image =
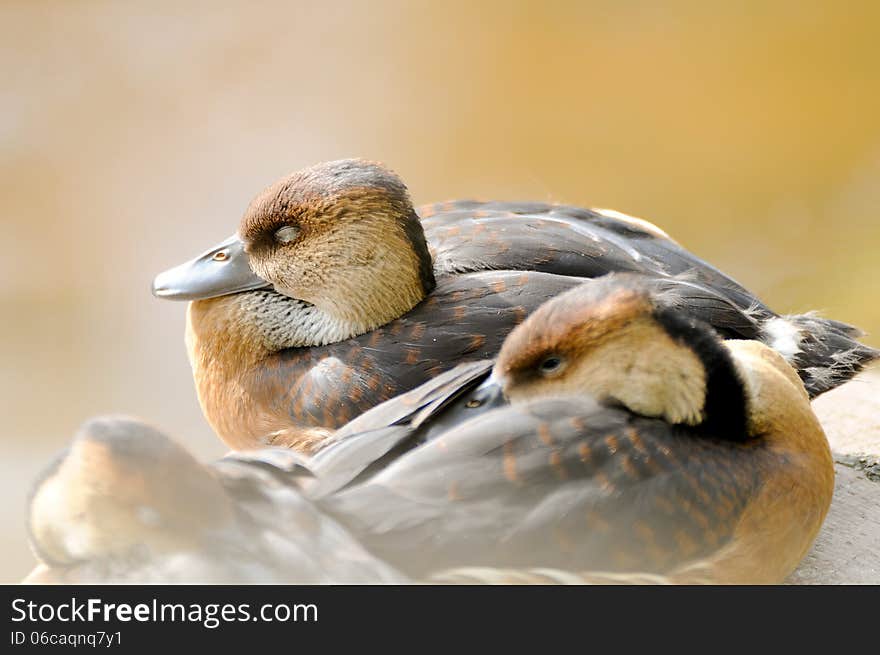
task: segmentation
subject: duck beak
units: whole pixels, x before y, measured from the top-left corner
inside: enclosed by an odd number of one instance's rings
[[[174,300],[199,300],[272,286],[271,284],[254,273],[250,267],[243,244],[236,234],[192,260],[159,274],[153,281],[152,290],[154,296]]]
[[[493,373],[485,379],[474,391],[468,398],[470,402],[484,409],[496,408],[507,405],[508,403],[504,395],[502,381]]]

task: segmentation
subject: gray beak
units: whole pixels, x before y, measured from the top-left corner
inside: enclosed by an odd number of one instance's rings
[[[427,428],[424,436],[426,440],[430,440],[451,428],[493,409],[506,406],[508,403],[504,396],[502,385],[498,382],[494,375],[490,375],[477,387],[471,391],[460,396],[440,413],[429,422],[424,424]]]
[[[152,292],[156,297],[175,300],[191,300],[204,299],[268,287],[270,283],[256,275],[251,269],[242,243],[238,236],[234,235],[196,258],[159,274],[153,281]]]
[[[507,401],[504,396],[503,388],[496,377],[493,373],[482,382],[467,398],[472,404],[476,404],[484,409],[490,409],[507,405]]]

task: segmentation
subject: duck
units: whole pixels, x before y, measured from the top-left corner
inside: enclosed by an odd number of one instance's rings
[[[722,339],[710,325],[682,311],[677,297],[644,276],[612,274],[585,283],[546,302],[509,334],[491,368],[464,370],[420,394],[413,392],[397,413],[381,405],[360,418],[313,458],[316,481],[311,492],[331,515],[351,517],[361,544],[409,574],[459,582],[547,582],[576,574],[583,581],[767,584],[784,581],[809,550],[827,514],[835,483],[830,447],[800,377],[778,352],[758,340]],[[352,465],[352,453],[369,454]]]
[[[826,516],[833,492],[834,470],[829,445],[798,372],[776,351],[758,340],[723,339],[713,327],[683,311],[676,295],[639,274],[612,274],[586,282],[545,302],[507,336],[495,360],[464,363],[367,412],[334,433],[328,444],[312,456],[279,447],[230,454],[211,469],[222,479],[261,479],[241,492],[229,481],[218,504],[260,497],[276,508],[241,528],[236,540],[250,544],[264,526],[291,525],[323,535],[325,521],[373,559],[391,568],[397,580],[441,583],[768,584],[784,581],[809,550]],[[30,526],[70,524],[34,518],[50,504],[39,499],[50,490],[45,475],[36,487],[29,518]],[[133,570],[168,571],[167,556],[142,558]],[[179,548],[194,557],[216,561],[210,550],[192,553],[191,540],[183,533]],[[146,541],[135,521],[127,553]],[[117,499],[112,487],[91,475],[88,482]],[[308,509],[310,522],[278,519]],[[81,561],[93,571],[106,552]],[[31,528],[32,540],[41,545],[46,530]],[[323,562],[336,559],[328,547]],[[298,534],[296,545],[309,544]]]
[[[855,340],[860,332],[847,324],[810,315],[779,317],[737,282],[689,252],[652,223],[616,212],[550,204],[458,201],[415,210],[402,178],[378,162],[351,159],[319,164],[289,175],[260,193],[245,211],[236,234],[193,260],[157,275],[152,292],[159,298],[189,301],[185,341],[200,405],[210,426],[231,449],[240,450],[275,445],[316,452],[336,429],[376,405],[417,386],[460,363],[494,358],[507,334],[543,302],[587,280],[613,272],[639,273],[695,285],[693,297],[706,292],[714,303],[719,297],[750,319],[745,333],[705,318],[727,336],[763,340],[794,364],[812,397],[843,383],[879,353]]]
[[[27,527],[30,545],[39,563],[23,582],[28,584],[179,583],[278,583],[325,584],[342,581],[374,584],[407,582],[407,577],[364,550],[351,535],[267,469],[240,458],[226,458],[209,466],[199,462],[183,447],[149,423],[124,415],[109,415],[89,419],[77,431],[70,446],[58,455],[36,479],[28,501]]]

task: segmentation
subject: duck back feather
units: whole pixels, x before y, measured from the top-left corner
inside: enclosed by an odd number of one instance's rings
[[[712,292],[712,303],[719,295],[751,317],[761,333],[745,337],[759,339],[780,352],[798,372],[811,399],[844,383],[880,356],[880,351],[856,340],[864,334],[856,327],[813,314],[779,316],[738,282],[684,248],[651,223],[615,212],[544,203],[521,203],[456,201],[426,206],[420,209],[425,232],[438,272],[461,272],[491,269],[535,270],[582,277],[598,277],[609,272],[633,272],[660,277],[674,277],[680,282],[689,280]],[[701,317],[726,335],[723,326]]]

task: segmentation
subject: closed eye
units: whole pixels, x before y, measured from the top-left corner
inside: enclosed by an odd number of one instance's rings
[[[298,236],[300,232],[300,227],[292,225],[287,225],[278,229],[274,234],[275,241],[279,243],[289,243],[295,240]]]

